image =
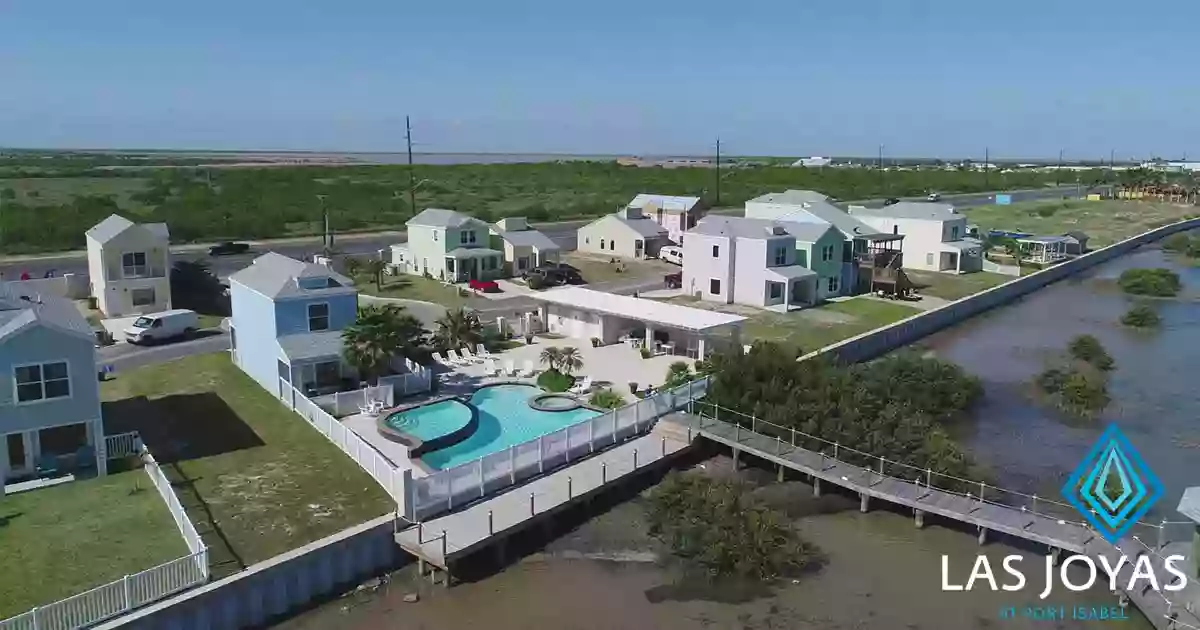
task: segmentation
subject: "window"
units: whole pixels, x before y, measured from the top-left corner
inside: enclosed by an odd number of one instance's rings
[[[769,298],[773,300],[782,299],[783,291],[783,285],[780,283],[776,283],[772,282],[774,283],[769,283]]]
[[[141,277],[147,275],[147,261],[145,252],[132,252],[122,254],[122,265],[124,277]]]
[[[835,249],[831,244],[826,246],[822,246],[821,251],[821,261],[826,262],[830,261],[834,259],[834,255]]]
[[[55,427],[39,430],[38,437],[42,454],[63,455],[74,453],[81,447],[87,445],[87,426],[85,422]]]
[[[476,243],[476,233],[472,230],[469,230],[460,232],[460,244],[472,244]]]
[[[713,245],[712,248],[712,257],[716,258],[719,257],[719,246],[717,245]]]
[[[610,240],[609,245],[609,250],[611,251],[615,251],[615,240]]]
[[[522,257],[517,259],[518,270],[525,270],[528,266],[528,258]]]
[[[605,239],[601,238],[600,241],[600,249],[603,250],[605,249],[605,243],[606,243]]]
[[[149,288],[138,288],[132,289],[130,293],[131,297],[131,304],[134,306],[140,306],[153,305],[156,301],[155,289],[151,287]]]
[[[934,254],[932,253],[927,253],[926,256],[926,264],[930,266],[934,265]]]
[[[316,304],[309,304],[307,308],[308,322],[309,331],[312,332],[328,330],[330,326],[329,313],[329,305],[326,303],[318,303]]]
[[[774,253],[774,265],[779,266],[785,265],[787,261],[787,246],[777,248]]]
[[[719,279],[710,279],[710,294],[716,295],[720,294],[721,290],[721,283]]]
[[[439,232],[436,230],[432,230],[433,237],[433,241],[435,242],[439,241]]]
[[[894,224],[893,227],[893,234],[898,234],[898,224]]]
[[[951,226],[951,240],[959,240],[959,226]]]
[[[839,291],[840,285],[840,279],[837,277],[828,277],[827,280],[827,291],[830,293],[835,293]]]
[[[16,390],[16,398],[18,403],[23,403],[60,398],[70,397],[70,387],[67,361],[46,363],[14,367],[14,378]]]

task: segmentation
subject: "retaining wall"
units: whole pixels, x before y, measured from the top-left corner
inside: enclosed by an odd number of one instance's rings
[[[9,280],[15,285],[22,287],[31,292],[43,295],[52,295],[69,299],[84,299],[90,295],[89,277],[85,274],[66,274],[50,278],[39,278],[27,280]]]
[[[238,573],[98,626],[96,630],[120,628],[124,630],[232,630],[261,627],[302,607],[342,592],[367,579],[395,568],[404,560],[404,554],[394,540],[394,515],[388,514],[252,566]]]
[[[1193,218],[1158,228],[1056,265],[958,300],[941,307],[921,313],[895,323],[825,347],[801,357],[801,361],[818,356],[828,356],[849,364],[869,360],[892,350],[909,344],[989,309],[1009,303],[1018,298],[1059,280],[1127,253],[1143,245],[1163,238],[1177,232],[1200,228],[1200,218]]]

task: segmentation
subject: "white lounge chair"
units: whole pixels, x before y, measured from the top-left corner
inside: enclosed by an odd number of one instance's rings
[[[471,363],[470,361],[465,359],[460,356],[456,350],[451,349],[447,351],[447,355],[451,363],[461,366],[467,365]]]
[[[505,360],[504,364],[504,368],[503,372],[505,376],[517,376],[517,369],[514,364],[513,360]]]
[[[461,351],[461,354],[463,358],[469,361],[478,363],[483,361],[482,357],[475,354],[471,350],[468,346],[464,346]]]
[[[486,359],[485,365],[488,376],[497,377],[501,375],[501,367],[499,362],[493,358]]]
[[[524,363],[524,368],[522,376],[526,378],[530,378],[534,376],[536,372],[534,364],[532,360],[526,360]]]
[[[487,349],[484,344],[480,343],[481,344],[477,344],[475,352],[477,356],[487,358],[492,356],[490,352]]]
[[[434,361],[444,366],[451,366],[453,365],[441,352],[437,352],[432,354]]]
[[[573,394],[584,394],[589,392],[592,386],[592,380],[590,376],[585,376],[583,380],[571,387],[568,391]]]
[[[360,412],[365,415],[370,416],[377,416],[383,411],[386,406],[386,402],[379,400],[369,400],[364,404],[359,406]]]

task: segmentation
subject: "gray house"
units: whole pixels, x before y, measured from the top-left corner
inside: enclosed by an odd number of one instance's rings
[[[5,448],[0,448],[0,495],[3,491],[3,481],[53,473],[62,468],[95,468],[98,474],[105,474],[104,434],[95,355],[95,336],[89,325],[71,302],[54,296],[34,294],[16,283],[0,283],[0,375],[9,380],[9,386],[0,387],[0,435],[4,436]]]
[[[577,251],[605,255],[613,257],[640,259],[657,256],[659,249],[670,242],[668,230],[652,218],[646,216],[639,208],[627,207],[615,213],[601,218],[579,229],[577,233]]]

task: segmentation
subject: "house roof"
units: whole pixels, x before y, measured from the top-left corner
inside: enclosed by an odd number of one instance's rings
[[[117,214],[113,214],[108,217],[85,232],[85,235],[100,243],[106,243],[133,226],[139,225]],[[166,223],[148,223],[141,225],[155,236],[169,240],[169,230]]]
[[[2,282],[0,286],[0,341],[32,324],[39,323],[72,335],[94,339],[94,334],[91,327],[72,302],[54,295],[41,295],[18,282]]]
[[[659,301],[609,293],[578,287],[559,287],[529,295],[536,300],[626,318],[632,320],[659,324],[670,327],[694,331],[703,331],[745,321],[745,317],[704,309],[700,309]]]
[[[1015,239],[1019,242],[1032,243],[1062,243],[1068,240],[1065,236],[1032,236],[1030,237]]]
[[[794,216],[806,213],[833,226],[849,238],[867,238],[884,234],[852,216],[829,201],[829,197],[818,192],[806,190],[788,190],[782,193],[771,193],[752,199],[746,203],[767,203],[797,206],[795,210],[774,218],[781,221],[807,222],[794,220]]]
[[[1200,524],[1200,486],[1185,489],[1183,493],[1181,501],[1176,509],[1185,516],[1199,524]]]
[[[553,240],[552,240],[540,231],[534,229],[516,230],[503,230],[499,228],[493,228],[493,230],[498,236],[514,246],[529,246],[537,249],[541,251],[549,251],[561,249]]]
[[[459,247],[447,252],[446,255],[456,259],[460,259],[481,258],[497,256],[503,256],[503,252],[494,249],[486,248],[467,248]]]
[[[783,221],[779,223],[798,241],[809,243],[815,243],[831,229],[836,229],[831,225],[826,223],[806,222]]]
[[[628,206],[643,209],[651,205],[666,212],[677,213],[689,211],[699,204],[701,198],[690,196],[676,196],[642,193],[635,196]]]
[[[1085,241],[1089,239],[1089,236],[1085,233],[1081,231],[1069,231],[1062,236],[1074,238],[1078,241]]]
[[[300,261],[274,252],[270,252],[255,259],[251,265],[236,272],[229,277],[230,282],[236,282],[248,287],[270,298],[329,295],[355,292],[353,282],[348,278],[323,265]],[[331,281],[329,286],[309,289],[301,288],[298,281],[307,278],[326,278]]]
[[[343,348],[342,331],[323,331],[319,332],[299,333],[279,337],[277,341],[283,355],[291,363],[302,361],[340,356]]]
[[[787,265],[789,266],[770,267],[766,268],[766,273],[787,279],[794,279],[812,276],[817,276],[816,272],[813,271],[800,265]]]
[[[803,190],[789,189],[784,192],[778,193],[768,193],[749,200],[747,203],[761,203],[790,204],[799,205],[805,203],[830,203],[828,196],[818,192],[809,190]]]
[[[952,204],[941,203],[904,201],[879,208],[853,208],[851,216],[867,216],[889,218],[912,219],[924,219],[941,221],[964,218],[963,214],[957,212]]]
[[[406,222],[406,225],[411,225],[446,228],[455,228],[471,223],[482,223],[478,219],[452,210],[437,208],[426,208]]]
[[[687,232],[716,236],[752,239],[764,239],[789,235],[782,225],[772,220],[716,215],[708,215],[702,219],[692,228]]]

